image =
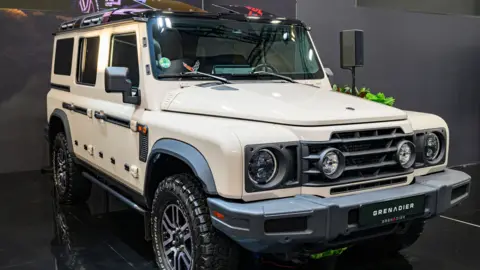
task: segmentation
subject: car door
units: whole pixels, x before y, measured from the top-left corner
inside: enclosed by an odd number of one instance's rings
[[[141,114],[144,109],[136,105],[124,103],[122,98],[122,94],[116,93],[106,93],[104,85],[102,85],[104,98],[101,104],[95,108],[94,116],[95,120],[95,132],[99,139],[99,145],[98,149],[99,153],[102,157],[100,163],[104,171],[122,184],[140,193],[143,189],[143,179],[139,173],[140,169],[143,165],[139,158],[139,134],[136,129],[137,127],[132,123],[132,117],[136,114]],[[105,67],[109,66],[120,67],[127,67],[129,70],[129,77],[132,82],[132,87],[138,89],[142,87],[142,79],[139,73],[139,68],[141,65],[139,58],[140,50],[138,32],[138,24],[131,24],[129,25],[122,25],[108,29],[108,33],[104,32],[104,37],[109,39],[103,43],[107,49],[103,48],[99,66],[99,70],[104,78]],[[107,64],[102,67],[102,63]]]
[[[81,34],[75,41],[76,48],[74,51],[74,61],[75,73],[72,77],[71,90],[71,95],[63,102],[62,106],[67,112],[70,125],[74,149],[76,157],[85,162],[91,164],[95,164],[95,152],[94,145],[98,143],[97,139],[92,132],[94,123],[92,107],[95,103],[95,93],[99,91],[100,80],[97,72],[100,44],[100,33],[97,31]]]

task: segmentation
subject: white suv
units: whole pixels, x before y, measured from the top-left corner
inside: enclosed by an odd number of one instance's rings
[[[285,18],[255,17],[238,13],[212,14],[195,10],[187,12],[163,11],[144,7],[137,9],[115,9],[78,18],[62,24],[55,35],[51,87],[48,97],[48,122],[46,136],[50,144],[55,185],[61,203],[75,203],[88,199],[92,182],[97,184],[145,216],[147,239],[152,240],[157,262],[162,269],[236,269],[239,246],[263,256],[282,254],[287,258],[306,262],[309,258],[341,253],[345,248],[369,246],[369,250],[394,252],[411,245],[423,230],[424,221],[463,201],[469,195],[470,177],[463,172],[447,169],[449,134],[447,124],[437,115],[405,111],[344,94],[333,92],[307,28],[302,22]]]

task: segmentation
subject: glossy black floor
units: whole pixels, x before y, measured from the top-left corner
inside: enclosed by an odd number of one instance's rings
[[[73,207],[57,206],[52,197],[50,178],[37,172],[0,175],[0,269],[83,269],[87,270],[98,269],[155,269],[151,245],[143,240],[143,218],[131,210],[124,208],[107,196],[95,186],[88,204]],[[480,224],[480,183],[476,181],[480,178],[480,165],[461,169],[472,175],[473,180],[471,197],[462,205],[448,212],[444,216],[430,221],[422,238],[413,246],[397,256],[385,258],[376,257],[360,258],[354,254],[344,255],[332,260],[324,261],[314,269],[334,269],[363,270],[384,269],[393,270],[448,269],[463,270],[480,268],[480,255],[478,247],[480,240],[480,226],[474,224]],[[260,269],[282,269],[277,267],[265,264]],[[108,199],[111,211],[106,212],[105,206]]]

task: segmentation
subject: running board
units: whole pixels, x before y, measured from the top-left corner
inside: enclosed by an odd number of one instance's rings
[[[149,214],[149,212],[143,208],[121,194],[111,188],[90,174],[84,171],[83,173],[82,171],[82,176],[94,183],[96,184],[106,191],[138,212],[145,216]]]

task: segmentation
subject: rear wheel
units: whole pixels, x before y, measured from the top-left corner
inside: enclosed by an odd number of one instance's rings
[[[73,204],[83,202],[89,198],[91,189],[91,182],[81,176],[76,164],[74,163],[72,154],[68,148],[68,143],[64,133],[60,132],[55,137],[53,144],[52,165],[53,163],[53,178],[57,196],[60,203],[65,204]]]
[[[210,270],[234,270],[238,268],[239,249],[232,241],[213,227],[210,216],[205,194],[203,192],[195,177],[185,174],[170,176],[159,184],[155,194],[152,207],[152,232],[153,246],[157,263],[160,269],[173,270],[191,270],[195,269]]]

